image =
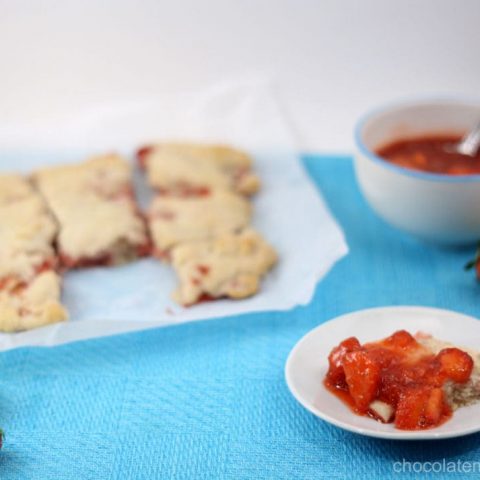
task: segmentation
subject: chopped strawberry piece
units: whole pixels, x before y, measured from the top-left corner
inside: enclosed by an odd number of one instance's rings
[[[471,169],[468,167],[464,165],[453,165],[448,168],[447,173],[453,175],[467,175],[471,174]]]
[[[346,382],[351,396],[354,401],[357,408],[361,412],[367,412],[370,403],[376,398],[380,380],[380,375],[381,369],[379,363],[372,359],[367,351],[357,350],[346,353],[343,362]]]
[[[413,389],[402,392],[397,406],[395,418],[395,426],[400,429],[409,430],[413,430],[420,429],[425,427],[424,410],[429,397],[428,390],[420,389]]]
[[[442,388],[437,388],[423,387],[404,391],[401,396],[397,407],[395,419],[395,426],[400,429],[409,430],[413,430],[424,429],[438,424],[446,408]]]
[[[345,381],[345,375],[343,367],[343,361],[346,353],[360,349],[361,345],[356,337],[350,337],[340,343],[337,347],[333,348],[328,358],[329,364],[329,369],[327,375],[327,380],[332,384],[338,386],[346,386]]]
[[[471,375],[473,368],[473,360],[469,354],[457,348],[447,348],[440,351],[437,356],[441,366],[441,372],[443,373],[451,380],[458,383],[464,383],[468,381]]]
[[[383,341],[383,344],[387,347],[391,347],[397,349],[403,349],[408,348],[414,346],[418,346],[418,344],[413,336],[408,332],[404,330],[399,330]]]

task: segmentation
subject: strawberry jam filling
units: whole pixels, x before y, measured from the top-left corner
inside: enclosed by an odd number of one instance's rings
[[[206,293],[202,293],[195,302],[186,306],[192,306],[196,305],[210,302],[218,300],[225,297],[215,297],[211,295]]]
[[[113,254],[109,252],[103,252],[93,256],[73,257],[63,252],[60,252],[59,256],[61,264],[64,268],[69,269],[83,268],[87,267],[110,266],[117,263]],[[137,257],[145,257],[151,255],[152,251],[152,246],[149,240],[141,244],[131,246]]]
[[[383,340],[362,345],[355,337],[348,338],[332,350],[329,356],[329,368],[323,383],[327,389],[343,401],[357,414],[369,416],[386,423],[394,422],[396,428],[406,430],[420,430],[435,427],[452,417],[452,410],[445,396],[443,387],[447,381],[462,384],[469,380],[473,369],[473,360],[467,353],[457,348],[445,348],[435,355],[415,340],[411,334],[402,330]]]
[[[166,249],[161,249],[157,247],[153,251],[153,255],[157,258],[163,261],[169,262],[171,259],[171,255],[170,250]]]
[[[145,146],[139,149],[138,149],[136,154],[137,162],[141,169],[145,169],[146,168],[146,164],[147,158],[153,150],[155,148],[151,146]]]
[[[163,188],[161,187],[157,189],[158,194],[162,196],[168,196],[172,195],[174,196],[186,198],[191,197],[202,197],[209,196],[211,192],[210,188],[206,186],[190,184],[186,182],[177,182],[169,188]]]
[[[6,290],[10,296],[10,293],[14,295],[19,294],[23,291],[28,287],[28,283],[24,281],[20,281],[16,279],[10,278],[5,278],[0,281],[0,290]]]
[[[41,273],[50,270],[55,270],[58,264],[57,258],[55,257],[51,257],[47,259],[46,259],[40,264],[36,266],[35,271],[36,275]]]
[[[62,266],[68,269],[99,266],[107,266],[113,264],[113,256],[109,253],[102,253],[94,256],[88,257],[80,257],[76,258],[64,253],[60,253],[60,259]]]
[[[18,277],[11,276],[0,278],[0,291],[7,288],[11,293],[13,290],[24,289],[29,284]],[[56,271],[58,266],[58,262],[56,257],[51,257],[46,259],[42,262],[34,267],[34,277],[42,273],[47,271],[52,270]]]
[[[153,248],[150,240],[148,240],[142,244],[138,245],[136,248],[136,252],[138,257],[143,257],[150,256],[152,253]]]

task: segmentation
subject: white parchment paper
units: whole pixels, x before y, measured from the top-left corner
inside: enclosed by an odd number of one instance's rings
[[[94,268],[66,273],[63,299],[70,312],[70,321],[25,332],[0,335],[0,350],[29,345],[49,346],[92,337],[96,337],[190,321],[261,311],[285,310],[310,302],[317,283],[348,250],[342,232],[329,212],[321,196],[304,172],[296,150],[292,133],[267,83],[245,82],[218,85],[201,92],[175,93],[100,106],[60,119],[49,126],[33,120],[31,125],[0,126],[0,170],[26,172],[44,165],[81,160],[86,155],[106,151],[118,151],[132,159],[134,150],[139,145],[162,139],[186,139],[227,142],[247,150],[255,157],[256,169],[262,178],[263,189],[254,199],[254,225],[277,249],[280,260],[278,265],[266,278],[258,295],[242,301],[221,300],[187,308],[178,307],[169,297],[175,286],[175,277],[169,266],[152,259],[145,259],[123,266],[112,268]],[[149,192],[140,174],[136,174],[137,193],[142,205],[148,204]]]

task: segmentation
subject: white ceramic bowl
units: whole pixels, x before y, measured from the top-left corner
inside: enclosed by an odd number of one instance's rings
[[[355,159],[355,171],[360,188],[371,207],[385,220],[394,226],[428,241],[445,244],[455,245],[468,244],[480,240],[480,175],[457,176],[426,173],[404,168],[385,161],[374,153],[376,149],[394,140],[434,133],[455,133],[462,134],[480,120],[480,103],[476,103],[452,100],[431,100],[405,103],[376,110],[368,114],[358,122],[355,133],[356,152]]]

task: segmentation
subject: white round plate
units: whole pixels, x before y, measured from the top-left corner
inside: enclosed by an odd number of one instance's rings
[[[432,334],[436,338],[450,342],[456,345],[480,349],[480,321],[472,317],[450,311],[423,307],[401,306],[369,309],[355,312],[338,317],[321,325],[308,333],[295,345],[286,362],[285,372],[287,385],[295,398],[308,410],[322,419],[336,426],[359,434],[386,439],[411,440],[440,439],[461,436],[480,431],[480,403],[457,410],[451,419],[439,427],[421,431],[403,431],[394,428],[392,424],[383,424],[372,419],[354,414],[343,402],[326,390],[322,382],[328,368],[328,356],[332,348],[346,338],[356,336],[361,343],[378,340],[388,336],[397,330],[404,329],[413,334],[419,331]]]

